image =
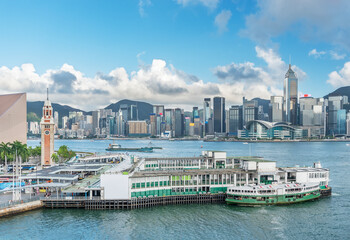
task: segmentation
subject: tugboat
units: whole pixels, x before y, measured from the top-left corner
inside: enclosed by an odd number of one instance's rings
[[[254,185],[243,186],[239,186],[228,188],[227,193],[226,204],[234,204],[242,206],[270,205],[277,205],[297,203],[307,201],[318,199],[321,195],[320,191],[320,187],[318,183],[305,183],[301,184],[293,183],[288,184]]]
[[[114,144],[109,144],[109,147],[106,149],[104,150],[109,151],[117,151],[134,152],[149,152],[147,153],[153,152],[153,148],[148,147],[134,148],[124,148],[120,146],[122,145],[116,144],[112,143]]]

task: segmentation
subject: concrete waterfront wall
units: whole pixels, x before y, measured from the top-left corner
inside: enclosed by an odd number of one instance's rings
[[[37,209],[43,207],[43,202],[40,200],[36,200],[38,201],[34,201],[16,205],[1,209],[0,210],[0,217],[2,217],[17,214],[35,209]]]

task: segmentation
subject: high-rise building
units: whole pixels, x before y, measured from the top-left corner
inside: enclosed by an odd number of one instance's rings
[[[163,117],[164,113],[164,105],[153,105],[153,113],[157,115],[162,115]]]
[[[193,107],[192,114],[192,122],[194,122],[194,119],[200,116],[199,115],[198,107]]]
[[[201,128],[200,117],[198,116],[197,115],[194,119],[194,135],[199,136],[201,136]]]
[[[53,110],[47,94],[47,98],[45,102],[44,102],[42,118],[40,123],[41,129],[41,165],[44,166],[48,166],[52,165],[52,155],[54,152],[54,127],[55,125],[53,117]]]
[[[138,120],[138,109],[137,105],[130,105],[128,108],[128,115],[129,119],[128,120],[134,121]]]
[[[347,115],[346,125],[347,127],[347,134],[346,132],[347,136],[350,136],[350,112],[348,112]]]
[[[237,105],[233,105],[229,110],[229,129],[228,131],[230,135],[232,135],[237,136],[238,132],[238,130],[242,130],[243,128],[243,121],[242,106]]]
[[[93,111],[92,114],[92,123],[93,133],[97,135],[98,133],[99,135],[99,126],[100,112],[98,109],[97,111]],[[66,127],[66,123],[65,125],[62,126],[65,127]]]
[[[270,122],[281,122],[284,120],[283,115],[283,104],[284,100],[283,96],[271,96],[270,101],[270,106],[269,118]]]
[[[156,123],[157,119],[156,120],[156,115],[155,113],[151,113],[150,116],[150,132],[151,136],[156,136],[157,134],[157,127]]]
[[[285,121],[288,122],[292,123],[292,125],[297,125],[298,123],[298,79],[295,73],[291,68],[291,64],[289,64],[289,68],[286,74],[285,73],[284,86],[284,109]]]
[[[62,116],[62,128],[67,128],[68,118],[68,116],[64,116],[63,118]]]
[[[214,132],[217,133],[224,133],[226,132],[226,128],[225,119],[226,121],[225,112],[225,98],[223,97],[214,97],[213,101],[214,109]]]
[[[189,128],[190,130],[191,118],[189,117],[185,117],[185,121],[184,128],[185,126],[184,134],[185,136],[189,136],[190,135],[190,131]]]
[[[174,135],[176,138],[181,137],[183,136],[184,130],[184,114],[182,109],[178,108],[176,108],[175,111],[174,116],[175,114],[175,124]]]
[[[344,119],[344,111],[339,111],[343,109],[343,105],[348,103],[348,99],[347,96],[330,96],[328,99],[328,118],[327,131],[329,135],[344,134],[343,130],[342,132],[343,127],[339,125],[343,125]]]
[[[211,119],[212,118],[211,113],[211,99],[209,98],[204,98],[203,109],[203,136],[209,133],[209,119]],[[211,120],[210,122],[212,122]]]
[[[165,114],[164,118],[165,124],[165,130],[168,131],[173,131],[174,115],[174,109],[165,109]]]
[[[145,121],[128,121],[128,135],[131,136],[144,136],[149,135],[148,133],[148,129],[147,122]]]
[[[244,96],[243,99],[243,127],[247,125],[246,124],[250,121],[259,119],[258,118],[258,101],[254,100],[249,100],[251,101],[246,100]]]

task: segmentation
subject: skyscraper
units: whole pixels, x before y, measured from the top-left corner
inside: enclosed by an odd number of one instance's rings
[[[328,134],[332,135],[337,134],[344,134],[343,129],[344,129],[343,124],[344,126],[344,118],[346,118],[345,113],[346,115],[345,110],[343,112],[343,105],[348,103],[348,99],[347,96],[330,96],[328,99],[328,124],[327,128]]]
[[[93,133],[95,134],[99,134],[99,126],[100,112],[98,109],[97,111],[93,111],[92,114],[92,123]],[[66,122],[65,124],[63,120],[63,126],[62,126],[63,128],[67,127],[66,124]]]
[[[288,122],[292,123],[292,125],[297,125],[298,123],[298,79],[295,73],[291,68],[291,64],[289,64],[289,68],[286,74],[285,73],[284,86],[284,109],[285,121]]]
[[[233,135],[237,136],[238,130],[242,130],[243,129],[242,110],[242,106],[234,105],[229,109],[229,130],[228,132],[232,135]]]
[[[138,109],[137,105],[132,105],[128,106],[128,115],[129,119],[127,120],[131,120],[134,121],[138,120]]]
[[[224,133],[226,132],[225,115],[225,98],[223,97],[214,97],[213,101],[214,103],[214,132],[217,133]]]
[[[194,124],[194,119],[198,117],[199,117],[198,107],[193,107],[192,114],[192,121]]]
[[[204,98],[203,111],[203,121],[206,122],[211,118],[211,99],[209,98]]]
[[[270,106],[269,118],[270,122],[282,122],[283,120],[283,104],[284,100],[283,96],[271,96],[270,101]]]
[[[258,118],[258,101],[254,100],[249,100],[251,101],[246,100],[244,96],[243,99],[243,126],[247,126],[245,125],[250,121],[259,119]]]
[[[209,122],[212,123],[211,114],[211,99],[209,98],[204,98],[203,109],[203,136],[204,136],[209,133],[209,128],[210,130],[209,123]]]
[[[174,136],[177,137],[181,137],[183,136],[184,128],[184,117],[183,110],[179,108],[176,108],[175,111],[174,116],[175,114],[175,123]]]

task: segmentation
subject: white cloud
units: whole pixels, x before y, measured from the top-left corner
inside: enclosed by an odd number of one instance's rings
[[[28,101],[45,100],[46,87],[50,87],[50,97],[53,102],[70,105],[85,110],[92,110],[104,107],[113,102],[123,99],[128,99],[145,101],[155,104],[162,104],[183,107],[187,109],[194,105],[201,106],[204,97],[224,96],[228,104],[240,104],[243,96],[250,98],[257,97],[268,98],[272,95],[282,94],[283,81],[287,66],[273,49],[256,48],[257,56],[265,61],[267,65],[263,67],[259,67],[250,62],[240,63],[233,63],[213,69],[213,74],[218,77],[218,82],[205,82],[197,77],[180,70],[160,59],[154,59],[150,65],[141,65],[137,71],[128,72],[122,67],[115,68],[107,74],[98,73],[93,77],[89,77],[69,64],[63,64],[59,69],[49,69],[41,75],[37,73],[32,63],[10,69],[4,66],[0,68],[0,94],[14,92],[28,92]],[[292,66],[300,75],[307,75],[296,67]]]
[[[227,31],[227,25],[232,15],[231,11],[229,10],[222,10],[215,18],[214,24],[215,22],[215,24],[218,28],[219,33],[223,33],[223,32]]]
[[[145,16],[145,12],[144,7],[147,6],[151,5],[151,1],[149,0],[139,0],[138,5],[139,9],[139,13],[141,17],[144,17]]]
[[[330,52],[331,58],[335,60],[341,60],[345,58],[346,56],[346,54],[338,54],[337,52],[331,51]]]
[[[328,83],[332,85],[332,86],[336,88],[350,85],[350,62],[346,62],[341,70],[338,71],[340,72],[335,71],[331,72],[328,76],[327,84]]]
[[[326,52],[324,51],[317,51],[316,49],[312,49],[308,54],[309,56],[313,56],[316,58],[322,57],[321,56],[326,54]]]
[[[183,5],[185,7],[191,4],[201,4],[210,9],[215,9],[217,6],[220,0],[177,0],[177,3]]]
[[[350,50],[350,43],[348,40],[350,37],[350,29],[348,26],[350,19],[349,11],[350,7],[350,1],[346,0],[328,1],[330,0],[298,0],[292,1],[270,0],[258,1],[258,11],[246,17],[246,27],[241,33],[256,41],[261,44],[265,44],[269,42],[271,38],[278,36],[286,32],[290,31],[302,39],[308,41],[321,41],[340,46]]]

